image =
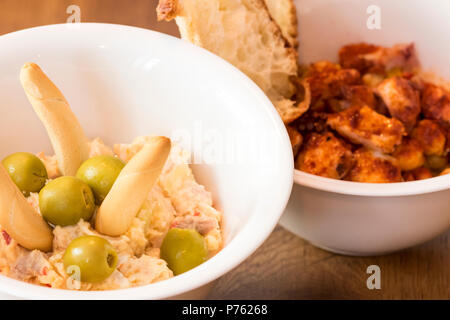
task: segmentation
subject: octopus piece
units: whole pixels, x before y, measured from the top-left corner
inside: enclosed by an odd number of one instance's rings
[[[380,96],[387,107],[391,116],[400,120],[408,131],[413,127],[416,122],[417,118],[421,111],[419,92],[413,89],[409,81],[400,77],[393,77],[385,80],[378,85],[376,89],[377,94]]]
[[[355,85],[360,83],[360,75],[358,71],[353,69],[342,69],[339,65],[326,61],[322,61],[312,64],[306,73],[306,81],[309,85],[311,97],[311,108],[316,109],[318,108],[317,104],[319,104],[325,100],[335,97],[340,97],[342,94],[342,86]]]
[[[298,156],[296,163],[296,168],[305,172],[329,178],[340,179],[344,177],[353,165],[353,158],[350,147],[341,140],[336,137],[330,132],[322,134],[313,133],[308,139],[303,149]]]
[[[315,112],[310,110],[303,115],[292,124],[292,127],[296,128],[304,136],[309,132],[316,132],[321,133],[327,130],[327,125],[326,123],[327,119],[327,114],[320,112]]]
[[[405,129],[402,123],[398,120],[394,118],[388,118],[378,113],[366,106],[360,108],[356,106],[335,114],[329,114],[327,124],[341,135],[349,139],[354,143],[363,145],[371,149],[380,151],[384,153],[392,153],[395,149],[395,147],[401,144],[402,139],[405,134]]]
[[[367,86],[363,85],[354,85],[350,86],[342,86],[342,93],[343,97],[347,103],[351,106],[363,106],[365,105],[371,107],[369,108],[374,108],[376,104],[376,100],[372,89]]]
[[[447,125],[450,125],[450,93],[446,91],[442,88],[436,85],[429,83],[425,83],[422,92],[422,97],[421,101],[422,107],[422,111],[426,118],[437,120]]]
[[[447,168],[441,172],[440,175],[441,176],[448,174],[450,174],[450,168]]]
[[[427,168],[425,167],[421,167],[412,171],[412,173],[414,177],[415,180],[422,180],[432,178],[433,176],[432,172]]]
[[[450,155],[450,128],[446,130],[447,132],[447,139],[446,146],[444,152],[445,155]]]
[[[391,70],[395,68],[399,68],[409,72],[409,71],[413,71],[419,67],[420,65],[416,52],[414,43],[407,44],[397,44],[390,48],[384,48],[384,55],[382,55],[382,62],[386,70]]]
[[[353,68],[363,73],[371,72],[372,73],[383,73],[387,70],[398,68],[408,71],[412,71],[419,66],[414,44],[399,44],[389,48],[363,43],[359,43],[343,46],[339,52],[339,60],[341,65],[345,68]]]
[[[433,177],[433,175],[431,171],[427,168],[423,166],[410,171],[404,171],[403,174],[403,178],[405,182],[414,181],[428,179]]]
[[[354,166],[345,179],[356,182],[379,183],[383,183],[402,182],[403,180],[400,167],[396,163],[395,159],[393,158],[365,148],[361,148],[354,152],[355,162]]]
[[[371,57],[375,56],[380,55],[383,49],[382,47],[370,44],[364,43],[358,43],[344,46],[340,49],[339,54],[339,61],[341,65],[345,68],[353,68],[358,70],[363,73],[365,73],[370,69],[374,67],[375,63],[374,59]]]
[[[404,171],[403,170],[402,175],[404,182],[416,181],[415,180],[415,178],[412,172],[410,171]]]
[[[446,145],[446,138],[444,130],[440,126],[437,122],[429,119],[425,119],[420,121],[411,133],[411,136],[418,141],[421,145],[426,155],[435,155],[439,156],[444,154],[444,152]]]
[[[286,126],[287,131],[290,139],[293,150],[294,157],[296,157],[298,153],[303,142],[303,136],[294,128],[290,126]]]
[[[393,157],[397,158],[397,163],[401,170],[408,171],[415,169],[424,165],[425,161],[424,151],[421,145],[417,140],[409,138],[410,137],[405,137],[403,140],[401,145],[397,148],[393,154]]]

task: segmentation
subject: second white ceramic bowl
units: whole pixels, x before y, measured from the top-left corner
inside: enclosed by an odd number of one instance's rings
[[[281,220],[283,226],[318,246],[334,252],[352,255],[378,255],[410,247],[431,239],[450,228],[450,175],[420,181],[391,184],[371,184],[340,181],[315,176],[296,170],[294,178],[295,182],[292,195],[286,211]],[[339,1],[333,0],[296,0],[299,21],[300,49],[299,56],[302,64],[322,60],[337,61],[337,53],[340,47],[348,43],[366,42],[389,46],[398,43],[414,42],[424,69],[428,71],[433,71],[450,81],[450,66],[448,62],[450,22],[447,18],[450,14],[450,3],[445,1],[400,0],[396,1],[352,0]],[[379,29],[369,28],[367,22],[371,17],[379,18]]]
[[[296,170],[294,178],[295,183],[290,201],[282,220],[282,225],[322,248],[333,252],[350,255],[367,256],[384,254],[416,245],[431,239],[445,231],[450,227],[450,208],[449,204],[450,192],[450,176],[438,177],[426,180],[395,184],[365,184],[328,179],[312,175]]]

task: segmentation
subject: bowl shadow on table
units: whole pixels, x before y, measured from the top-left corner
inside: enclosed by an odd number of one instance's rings
[[[387,255],[374,257],[351,257],[334,254],[315,247],[309,243],[278,226],[272,235],[254,254],[238,267],[220,279],[209,295],[209,299],[449,299],[450,276],[447,271],[450,259],[450,231],[420,246]],[[366,273],[369,265],[378,265],[381,271],[381,289],[368,290],[367,281],[371,274]]]

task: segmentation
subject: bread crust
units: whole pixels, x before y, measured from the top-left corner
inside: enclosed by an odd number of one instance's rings
[[[177,0],[160,0],[157,7],[157,17],[158,21],[160,21],[164,20],[169,21],[176,17],[177,13]]]
[[[130,227],[133,219],[139,211],[149,193],[159,177],[168,157],[171,147],[171,140],[165,137],[156,136],[137,153],[125,166],[120,173],[107,196],[99,208],[97,212],[95,223],[96,230],[103,234],[111,236],[119,236],[125,233]]]
[[[294,2],[294,0],[264,0],[270,14],[274,20],[280,28],[283,36],[289,43],[293,48],[298,48],[299,43],[298,40],[298,21],[296,9]]]
[[[22,246],[27,249],[32,250],[37,249],[46,252],[50,251],[52,247],[53,236],[52,231],[49,226],[44,220],[41,215],[31,207],[22,193],[11,179],[8,173],[4,167],[0,165],[0,222],[1,228],[4,228],[8,234]]]
[[[250,18],[261,26],[263,30],[254,31],[250,29],[247,34],[243,31],[239,35],[239,31],[231,30],[231,24],[209,17],[196,16],[197,9],[200,10],[201,2],[196,3],[190,0],[160,0],[157,9],[158,20],[170,20],[175,19],[179,28],[182,38],[215,53],[234,65],[249,76],[268,96],[276,108],[285,123],[290,123],[302,115],[306,110],[305,103],[298,104],[293,99],[297,96],[298,89],[291,79],[298,77],[297,52],[284,37],[280,28],[271,16],[264,0],[243,0],[231,3],[239,8],[235,12],[240,15],[244,11],[251,13]],[[253,36],[252,32],[260,32],[259,36],[255,33],[256,39],[267,37],[270,38],[259,42],[256,54],[249,52],[247,43],[234,42],[232,53],[221,49],[226,40],[230,41],[230,35],[236,32],[236,39],[248,38]],[[224,39],[216,39],[204,30],[201,22],[208,22],[209,18],[215,26],[223,29]],[[217,7],[229,4],[229,2],[220,0],[210,0],[213,2],[205,4],[210,5],[210,14],[220,14]],[[249,61],[257,61],[262,56],[275,57],[265,61],[263,66],[264,72],[256,69]],[[240,49],[251,55],[249,59],[241,61],[234,54]],[[228,9],[231,17],[235,14],[232,9]]]
[[[31,105],[46,129],[58,160],[58,165],[61,172],[64,175],[74,176],[81,165],[88,157],[88,148],[87,139],[81,126],[62,93],[40,68],[36,63],[27,63],[21,68],[20,78],[22,86]]]

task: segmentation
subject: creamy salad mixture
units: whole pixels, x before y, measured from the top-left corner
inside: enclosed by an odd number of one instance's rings
[[[221,248],[222,242],[220,223],[222,216],[220,212],[214,208],[211,194],[201,185],[197,183],[189,166],[190,154],[177,145],[173,145],[168,159],[160,176],[126,234],[118,237],[105,236],[95,231],[90,222],[81,220],[76,225],[62,227],[57,225],[53,230],[53,252],[47,253],[37,250],[28,250],[22,247],[3,230],[0,239],[0,273],[19,280],[55,288],[72,289],[78,287],[83,290],[103,290],[125,288],[144,285],[174,277],[166,262],[160,258],[160,246],[168,230],[173,227],[197,230],[205,239],[209,255],[213,255]],[[95,235],[107,239],[118,253],[117,269],[105,280],[99,283],[81,283],[77,285],[71,277],[66,273],[63,261],[63,254],[72,240],[83,235]],[[138,152],[147,141],[149,137],[138,137],[130,144],[116,144],[113,149],[107,146],[98,138],[90,142],[90,157],[101,155],[115,155],[127,163]],[[55,156],[47,156],[42,152],[37,155],[43,162],[49,174],[49,179],[54,179],[60,176]],[[39,198],[37,193],[31,193],[27,199],[30,205],[39,213]]]
[[[55,155],[37,154],[18,152],[5,157],[0,164],[0,274],[29,283],[53,288],[81,290],[105,290],[126,288],[145,285],[164,280],[188,271],[209,259],[222,248],[221,224],[222,214],[214,208],[212,194],[196,181],[189,165],[190,154],[164,136],[139,136],[130,144],[117,144],[112,147],[105,145],[100,138],[89,140],[61,92],[35,63],[27,63],[21,69],[20,80],[29,101],[48,133]]]

